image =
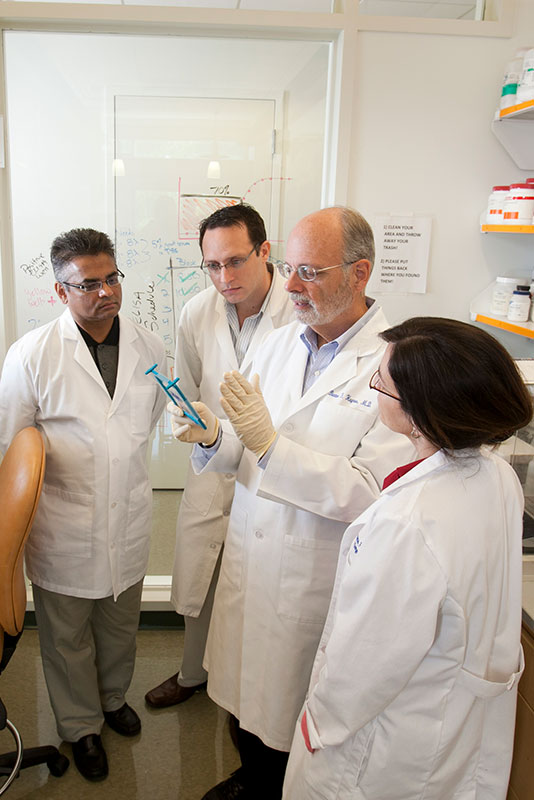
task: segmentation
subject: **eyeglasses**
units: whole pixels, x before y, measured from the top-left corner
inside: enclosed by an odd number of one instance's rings
[[[247,262],[254,252],[257,252],[257,246],[255,245],[246,257],[237,257],[230,259],[227,263],[222,263],[211,261],[205,262],[202,259],[201,268],[210,272],[216,273],[220,272],[224,268],[238,269],[241,267]]]
[[[298,267],[294,267],[284,262],[279,261],[275,264],[280,274],[284,278],[289,279],[293,272],[296,272],[298,276],[302,281],[309,282],[315,280],[318,274],[330,270],[342,267],[349,266],[352,262],[345,262],[341,264],[323,268],[316,268],[312,266],[302,265]]]
[[[381,381],[379,370],[377,369],[373,374],[370,379],[369,384],[369,388],[377,391],[400,402],[400,398],[393,394],[382,388],[378,385]]]
[[[119,270],[112,274],[102,281],[98,280],[87,281],[83,283],[79,284],[61,281],[61,285],[78,289],[85,293],[91,293],[99,291],[102,289],[104,283],[113,288],[121,283],[124,279],[125,275]]]

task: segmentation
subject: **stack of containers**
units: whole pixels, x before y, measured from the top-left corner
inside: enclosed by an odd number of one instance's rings
[[[516,95],[516,105],[534,100],[534,47],[530,47],[524,54],[521,75],[518,83]]]
[[[527,226],[534,225],[534,176],[521,182],[515,182],[508,185],[503,184],[494,186],[488,200],[488,204],[486,212],[486,224],[493,225],[515,225]]]
[[[505,109],[525,102],[534,100],[534,47],[528,46],[517,50],[514,58],[507,64],[504,77],[500,102],[500,110]]]

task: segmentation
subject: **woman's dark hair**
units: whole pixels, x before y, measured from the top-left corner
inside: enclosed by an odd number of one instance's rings
[[[520,428],[528,424],[532,416],[532,400],[514,362],[504,347],[488,333],[474,326],[451,319],[431,317],[417,317],[408,320],[381,333],[381,338],[392,345],[388,367],[403,409],[423,435],[438,448],[451,451],[471,447],[502,442]]]

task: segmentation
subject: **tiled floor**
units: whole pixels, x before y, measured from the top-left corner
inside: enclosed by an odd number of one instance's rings
[[[62,778],[53,778],[45,765],[25,770],[6,792],[6,800],[25,798],[65,800],[85,800],[91,798],[135,800],[200,800],[206,791],[237,768],[239,760],[230,740],[226,714],[211,702],[205,691],[197,693],[181,706],[157,711],[146,706],[143,699],[146,692],[178,670],[183,646],[183,630],[139,631],[136,669],[127,699],[142,717],[142,733],[134,738],[121,737],[104,725],[102,736],[110,767],[110,776],[104,782],[90,783],[79,774],[72,760],[69,745],[60,743],[49,701],[41,665],[37,630],[25,630],[13,658],[0,678],[0,695],[6,706],[9,718],[18,729],[26,746],[54,744],[71,759],[71,766]],[[182,491],[155,491],[154,496],[153,530],[148,573],[154,575],[171,574],[174,556],[176,517]],[[0,753],[13,750],[13,740],[6,730],[0,733]]]
[[[199,800],[207,790],[237,768],[239,760],[229,737],[226,713],[213,704],[204,691],[197,693],[185,703],[176,707],[157,711],[147,707],[143,699],[145,692],[176,671],[179,665],[183,640],[183,631],[139,631],[138,636],[138,652],[134,677],[127,700],[140,713],[143,728],[139,736],[132,738],[121,737],[105,726],[102,733],[110,768],[109,778],[100,783],[89,783],[79,774],[72,760],[69,745],[60,743],[49,702],[40,661],[37,630],[26,630],[8,667],[0,678],[0,694],[8,711],[8,718],[16,725],[26,745],[56,744],[72,761],[63,778],[53,778],[45,765],[23,771],[4,796],[10,800],[20,798],[68,800],[85,800],[90,798],[166,800]],[[12,737],[5,730],[0,735],[0,753],[13,749]]]

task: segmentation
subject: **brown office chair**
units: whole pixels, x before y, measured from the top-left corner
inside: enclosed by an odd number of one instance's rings
[[[0,465],[0,673],[7,666],[22,632],[26,605],[26,589],[23,571],[23,558],[24,546],[32,525],[37,507],[43,481],[45,462],[45,451],[41,435],[33,426],[22,430],[15,436]],[[0,730],[7,728],[13,736],[18,750],[0,755],[0,776],[9,776],[0,789],[0,795],[4,793],[22,768],[45,763],[54,776],[62,776],[70,762],[56,747],[46,746],[24,749],[18,731],[7,718],[5,707],[0,698]]]

